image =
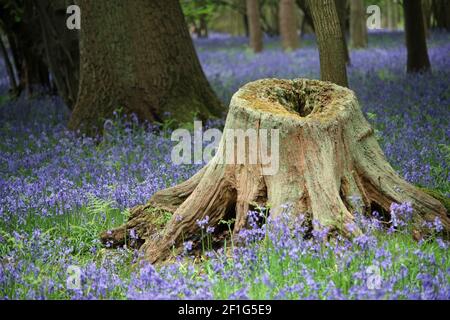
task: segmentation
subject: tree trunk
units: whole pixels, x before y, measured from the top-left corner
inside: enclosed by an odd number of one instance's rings
[[[140,119],[152,121],[163,121],[167,119],[173,119],[179,122],[191,121],[194,116],[204,119],[221,115],[222,110],[220,102],[214,94],[202,70],[194,48],[178,0],[155,1],[137,0],[130,2],[118,0],[79,0],[79,4],[83,15],[82,27],[80,33],[80,86],[77,102],[69,122],[69,129],[79,129],[91,135],[103,127],[103,119],[111,117],[115,109],[122,107],[125,113],[135,113]]]
[[[6,34],[10,45],[18,77],[18,94],[24,90],[30,95],[34,93],[37,88],[39,93],[48,93],[51,88],[49,72],[48,68],[45,62],[45,58],[42,52],[42,44],[43,40],[41,31],[39,27],[39,21],[34,9],[34,4],[30,1],[26,1],[22,3],[11,2],[8,6],[5,5],[0,12],[0,20],[3,30]],[[19,11],[20,19],[15,19]]]
[[[430,34],[431,22],[432,8],[432,4],[431,0],[422,0],[422,8],[423,12],[424,26],[426,38],[429,38]]]
[[[201,33],[200,37],[203,38],[208,38],[209,33],[208,30],[208,26],[205,14],[200,17],[200,27]]]
[[[249,25],[248,16],[246,13],[244,14],[242,14],[244,27],[245,36],[248,37],[250,37]]]
[[[295,15],[296,7],[294,0],[279,0],[279,16],[280,30],[282,45],[285,50],[296,50],[299,46],[299,37],[297,31],[297,27],[298,23]]]
[[[66,0],[51,1],[47,0],[42,0],[34,2],[38,12],[45,50],[47,64],[51,72],[59,94],[70,109],[73,109],[77,99],[79,82],[79,57],[78,32],[75,30],[70,30],[65,27],[67,18],[66,9],[69,4]]]
[[[344,39],[340,25],[336,7],[333,0],[309,0],[308,2],[311,12],[316,32],[318,42],[320,58],[321,79],[325,81],[330,81],[342,86],[348,87],[348,83],[346,67],[346,57]]]
[[[347,89],[328,82],[302,79],[289,80],[265,79],[250,83],[241,88],[232,98],[224,132],[247,132],[252,129],[257,131],[260,144],[255,145],[258,161],[250,162],[250,150],[256,151],[249,142],[242,147],[246,156],[245,162],[224,162],[220,160],[230,153],[235,154],[236,144],[230,146],[227,138],[222,137],[216,156],[202,169],[190,179],[179,185],[156,193],[146,205],[135,207],[128,222],[124,225],[101,235],[102,243],[109,243],[114,246],[123,245],[133,229],[139,239],[134,239],[134,245],[142,248],[147,259],[154,263],[170,259],[172,253],[179,253],[183,241],[193,240],[195,246],[199,246],[201,231],[196,221],[209,217],[208,224],[215,228],[213,239],[221,239],[220,221],[234,219],[232,231],[235,240],[239,232],[248,226],[247,212],[258,206],[270,206],[269,216],[275,218],[285,211],[287,205],[294,214],[306,214],[309,222],[316,218],[322,226],[330,227],[330,232],[339,232],[345,235],[351,234],[344,226],[354,221],[353,211],[359,212],[376,210],[385,216],[387,226],[390,218],[389,210],[392,203],[411,202],[414,209],[414,227],[419,229],[423,221],[434,221],[435,217],[439,217],[445,229],[450,230],[450,220],[445,209],[440,202],[404,181],[387,162],[371,127],[364,117],[353,92]],[[273,138],[274,130],[280,130],[279,144],[271,140],[270,149],[272,160],[278,159],[278,170],[266,171],[268,163],[260,156],[268,151],[261,137],[269,131]],[[163,212],[173,214],[163,230],[157,228],[154,223]],[[350,199],[360,198],[359,203]]]
[[[387,29],[389,30],[393,30],[394,28],[394,7],[396,4],[392,1],[394,0],[389,0],[386,2],[387,6]]]
[[[392,0],[393,2],[393,12],[392,16],[393,22],[393,29],[396,30],[398,29],[399,19],[400,21],[399,12],[399,4],[398,0]]]
[[[279,6],[272,4],[270,7],[270,14],[273,27],[273,35],[275,36],[279,36],[280,34],[280,18]]]
[[[260,10],[258,0],[246,0],[246,4],[249,29],[250,39],[250,46],[255,53],[261,52],[263,49],[263,44],[261,24],[260,17]]]
[[[350,17],[350,31],[351,43],[352,47],[358,49],[362,48],[366,48],[368,44],[368,38],[366,22],[366,12],[364,6],[364,0],[350,0],[350,6],[351,10]]]
[[[15,95],[16,95],[18,91],[18,88],[14,70],[13,65],[12,63],[5,45],[4,44],[1,33],[0,34],[0,49],[6,68],[10,84],[10,90],[14,96]]]
[[[450,32],[450,2],[447,0],[432,0],[432,9],[436,24],[435,25],[436,28],[441,29],[445,29]]]
[[[339,25],[341,30],[343,42],[342,41],[345,58],[345,62],[350,65],[350,57],[346,38],[347,23],[346,25],[347,17],[347,0],[335,0],[336,9],[338,14],[339,20]]]
[[[404,14],[405,18],[405,29],[407,52],[407,73],[424,72],[429,71],[431,68],[427,48],[422,7],[421,0],[410,0],[406,1],[403,1]]]
[[[314,32],[314,26],[311,13],[307,3],[307,0],[296,0],[297,6],[303,11],[304,15],[304,23],[303,30],[307,26],[311,28]]]

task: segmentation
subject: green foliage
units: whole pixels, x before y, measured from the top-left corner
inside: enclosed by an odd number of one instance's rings
[[[13,20],[13,21],[17,23],[21,22],[24,16],[25,5],[23,0],[7,0],[5,1],[1,1],[3,2],[2,9],[3,10],[8,13]]]
[[[218,4],[218,1],[210,0],[181,0],[182,9],[186,20],[189,24],[195,26],[193,27],[197,27],[200,25],[200,21],[203,19],[204,22],[209,22],[215,12],[220,4]]]

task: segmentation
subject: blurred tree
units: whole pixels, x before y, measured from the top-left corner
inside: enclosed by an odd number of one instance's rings
[[[405,20],[405,29],[407,52],[407,73],[421,72],[425,72],[431,69],[430,63],[428,55],[422,7],[421,0],[408,0],[403,2]]]
[[[276,36],[280,35],[280,23],[279,19],[280,15],[279,10],[279,0],[263,0],[262,5],[262,24],[264,32],[270,36]]]
[[[260,9],[259,5],[258,0],[246,0],[247,15],[248,19],[250,39],[250,46],[255,53],[261,52],[263,49],[263,36],[261,28],[260,13]]]
[[[47,93],[52,91],[52,86],[49,71],[45,61],[43,39],[39,25],[39,21],[32,1],[20,0],[2,0],[0,3],[0,25],[7,37],[13,59],[14,65],[18,75],[18,82],[17,91],[13,94],[18,95],[24,90],[30,95],[36,92]]]
[[[317,36],[320,57],[321,79],[325,81],[330,81],[342,86],[348,87],[348,83],[346,65],[346,59],[343,42],[344,41],[342,31],[340,26],[339,19],[335,4],[333,0],[308,0],[308,5],[312,15]]]
[[[364,0],[350,0],[350,32],[351,44],[353,48],[366,48],[368,44],[368,38],[366,20],[366,11],[364,5]]]
[[[310,28],[313,32],[314,30],[314,24],[312,18],[311,13],[309,9],[307,4],[307,0],[296,0],[297,6],[300,8],[304,15],[303,19],[303,26],[301,27],[302,31],[303,32],[306,28]]]
[[[14,68],[12,63],[7,49],[5,43],[4,45],[3,37],[3,33],[1,29],[0,30],[0,48],[1,54],[5,63],[6,69],[10,84],[10,92],[11,92],[13,96],[17,94],[18,88],[17,82],[16,80]]]
[[[295,13],[297,9],[294,0],[279,0],[279,14],[280,30],[282,45],[285,50],[293,50],[299,47],[299,36],[297,32],[297,28],[298,24]]]
[[[203,120],[216,116],[221,116],[223,111],[222,105],[213,92],[203,72],[190,37],[181,8],[179,0],[137,0],[130,2],[119,0],[81,0],[77,2],[82,11],[82,27],[80,33],[80,85],[77,102],[69,122],[69,129],[80,129],[84,132],[92,134],[102,128],[104,119],[112,116],[114,110],[120,107],[126,113],[134,113],[141,119],[160,122],[168,120],[180,123],[191,121],[195,115]]]
[[[222,3],[221,1],[209,0],[182,0],[181,3],[183,11],[186,21],[188,25],[193,27],[193,31],[198,38],[204,38],[208,37],[208,24],[213,14]]]
[[[439,29],[444,29],[448,31],[450,31],[450,1],[448,0],[432,0],[432,7],[433,15],[435,20],[435,24],[434,26]]]
[[[430,33],[431,24],[432,14],[432,0],[422,0],[422,7],[424,23],[425,33],[427,38],[429,37]]]
[[[52,75],[59,94],[70,109],[73,109],[77,98],[79,82],[79,39],[77,30],[69,30],[66,26],[67,13],[66,13],[67,7],[73,4],[73,1],[61,0],[32,0],[37,11],[40,25],[44,48],[46,63]]]

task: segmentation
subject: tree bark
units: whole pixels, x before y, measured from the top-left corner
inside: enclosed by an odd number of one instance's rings
[[[389,210],[392,203],[411,202],[414,209],[414,228],[419,228],[425,220],[429,222],[439,217],[446,231],[450,230],[450,220],[445,209],[440,202],[404,181],[387,162],[371,127],[364,117],[353,92],[329,82],[301,79],[289,80],[265,79],[249,83],[240,89],[232,98],[224,132],[231,130],[245,132],[249,129],[257,130],[259,135],[276,129],[280,130],[278,151],[271,142],[271,153],[278,156],[279,169],[268,173],[264,171],[267,163],[259,156],[257,162],[249,162],[250,144],[245,147],[246,163],[223,163],[220,158],[230,150],[235,151],[235,145],[229,146],[226,138],[222,137],[217,154],[208,164],[190,179],[179,185],[156,193],[146,205],[135,207],[127,224],[100,235],[103,242],[115,246],[123,244],[133,228],[138,237],[133,244],[144,251],[146,259],[153,263],[170,259],[172,253],[180,253],[183,241],[193,240],[195,246],[199,247],[201,231],[196,221],[209,217],[209,226],[216,227],[212,238],[220,239],[220,221],[234,219],[231,236],[235,239],[241,230],[248,227],[247,212],[258,206],[270,206],[269,216],[275,218],[284,212],[287,204],[293,214],[305,214],[308,222],[317,219],[322,226],[329,227],[330,231],[350,235],[345,225],[354,221],[354,211],[371,213],[374,209],[385,215],[385,223],[389,226]],[[155,227],[156,218],[164,212],[173,215],[163,229]],[[257,152],[260,156],[265,151],[261,147]],[[361,205],[350,199],[360,198]],[[361,230],[354,230],[353,234],[360,234]]]
[[[350,31],[351,43],[352,47],[358,49],[362,48],[366,48],[368,44],[368,38],[366,20],[366,12],[364,6],[364,0],[350,0]]]
[[[282,43],[284,50],[296,50],[299,46],[299,36],[297,30],[298,23],[295,14],[296,9],[295,0],[279,0],[279,14],[280,32]]]
[[[258,0],[246,0],[246,4],[248,21],[250,38],[250,46],[255,53],[261,52],[263,49],[263,44],[261,23],[260,10]]]
[[[346,55],[344,49],[344,37],[341,29],[335,4],[333,0],[309,0],[308,2],[314,23],[318,42],[320,58],[321,79],[325,81],[330,81],[342,86],[348,87],[348,83],[346,67]]]
[[[122,108],[125,113],[135,113],[139,119],[153,121],[163,121],[171,119],[181,122],[191,121],[195,115],[204,120],[214,116],[220,116],[222,112],[221,104],[213,92],[203,72],[190,37],[178,0],[155,1],[137,0],[130,2],[118,0],[79,0],[79,4],[83,15],[82,27],[80,33],[80,84],[77,102],[69,122],[69,128],[78,129],[89,134],[93,134],[103,127],[103,119],[111,117],[115,109]]]
[[[339,25],[341,29],[342,36],[343,42],[343,48],[345,56],[345,62],[350,65],[350,57],[347,42],[346,36],[347,24],[346,25],[347,17],[347,0],[335,0],[336,9],[338,14],[339,20]]]
[[[410,0],[406,1],[403,1],[404,14],[405,18],[405,31],[407,51],[407,73],[424,72],[429,71],[431,67],[428,55],[422,7],[421,0]]]

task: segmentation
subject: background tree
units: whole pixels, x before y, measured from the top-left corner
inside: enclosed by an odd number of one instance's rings
[[[46,63],[52,75],[59,94],[70,109],[73,109],[78,95],[79,77],[79,39],[77,30],[70,30],[65,27],[67,17],[66,10],[69,5],[73,4],[73,1],[59,0],[36,0],[34,2],[39,20],[44,47],[44,51]]]
[[[405,31],[407,51],[407,72],[409,73],[430,71],[431,67],[428,55],[426,40],[422,7],[421,0],[408,0],[403,2],[405,20]]]
[[[111,116],[114,110],[120,107],[127,113],[135,113],[141,119],[152,121],[162,121],[169,119],[180,122],[191,121],[194,116],[204,119],[214,116],[220,116],[223,110],[221,104],[213,92],[202,70],[190,37],[179,2],[175,0],[165,0],[151,1],[139,0],[128,2],[117,0],[80,0],[78,3],[83,13],[80,35],[80,85],[77,102],[69,122],[69,127],[91,133],[102,127],[104,119]]]
[[[432,20],[432,0],[422,0],[422,7],[424,22],[425,33],[427,38],[429,37],[430,33],[431,24]]]
[[[261,52],[263,49],[263,43],[260,16],[260,9],[259,5],[258,0],[246,0],[246,5],[248,21],[249,28],[250,42],[250,46],[255,53]]]
[[[286,50],[293,50],[299,47],[299,37],[297,33],[297,29],[298,23],[296,17],[296,11],[297,9],[294,0],[279,0],[279,12],[280,32],[282,43],[283,48]]]
[[[448,31],[450,31],[450,1],[446,0],[432,0],[432,7],[433,15],[435,23],[434,22],[434,27],[440,29],[444,29]]]
[[[308,0],[308,5],[311,12],[316,32],[319,49],[320,59],[321,79],[325,81],[330,81],[342,86],[348,87],[348,83],[346,65],[346,55],[344,50],[343,37],[335,4],[333,0]]]
[[[307,4],[307,0],[296,0],[296,3],[297,5],[303,13],[304,15],[304,23],[303,21],[304,26],[302,26],[302,31],[308,28],[310,28],[313,33],[314,31],[314,25],[311,14],[310,10]]]
[[[39,24],[39,19],[34,5],[32,1],[19,0],[15,1],[11,0],[5,0],[0,3],[1,8],[0,13],[0,21],[1,27],[7,38],[14,64],[14,68],[18,76],[17,96],[24,90],[30,95],[37,92],[44,93],[48,93],[52,92],[52,85],[48,67],[45,60],[45,49],[43,45],[43,38]]]
[[[220,5],[220,1],[208,0],[198,0],[194,1],[188,0],[182,0],[181,3],[184,16],[189,27],[192,27],[194,34],[199,38],[207,38],[209,33],[208,30],[208,24],[213,14],[218,8]]]
[[[351,46],[357,49],[362,48],[366,48],[368,44],[368,39],[366,19],[366,12],[364,4],[364,0],[350,0],[350,30]]]
[[[1,29],[0,30],[0,53],[5,63],[6,69],[10,84],[10,90],[13,94],[13,95],[17,94],[18,90],[18,87],[16,79],[14,67],[7,49],[5,44],[3,40],[3,33]]]

